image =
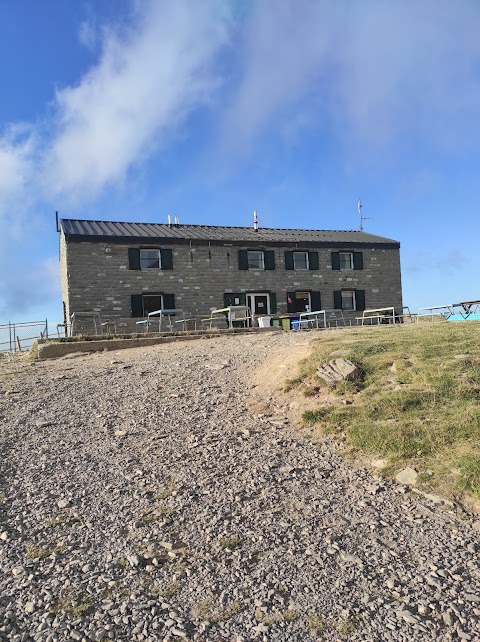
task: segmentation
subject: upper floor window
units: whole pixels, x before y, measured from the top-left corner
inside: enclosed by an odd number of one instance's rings
[[[285,270],[319,270],[319,255],[317,251],[293,251],[289,250],[284,252],[285,264]]]
[[[154,249],[140,249],[140,269],[161,269],[162,265],[161,256],[161,251]]]
[[[275,252],[272,250],[238,250],[238,262],[240,270],[275,270]]]
[[[146,270],[150,269],[165,270],[173,270],[173,265],[172,250],[168,248],[128,248],[129,265],[129,269],[134,270]]]
[[[340,252],[339,255],[340,270],[348,270],[353,269],[353,253],[349,252]]]
[[[309,270],[309,259],[308,252],[297,252],[293,251],[293,264],[295,270]]]
[[[331,252],[332,268],[334,270],[363,270],[363,252]]]
[[[251,270],[265,270],[264,252],[262,251],[247,251],[248,269]]]

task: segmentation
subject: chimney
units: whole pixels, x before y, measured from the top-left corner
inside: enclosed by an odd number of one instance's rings
[[[168,216],[168,226],[170,227],[172,223],[172,218],[170,214]]]
[[[254,220],[253,225],[255,232],[258,232],[258,218],[257,211],[254,211]]]
[[[175,216],[175,225],[179,225],[179,220],[178,216]]]

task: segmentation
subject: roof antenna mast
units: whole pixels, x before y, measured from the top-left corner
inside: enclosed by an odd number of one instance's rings
[[[358,211],[360,218],[360,231],[363,231],[363,221],[368,220],[373,220],[372,218],[368,217],[364,217],[362,213],[362,204],[360,199],[359,197],[358,204]]]

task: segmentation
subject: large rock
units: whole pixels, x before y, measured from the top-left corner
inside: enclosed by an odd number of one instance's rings
[[[399,472],[396,476],[396,480],[401,483],[407,485],[413,485],[417,482],[418,474],[416,470],[410,467],[406,467]]]
[[[331,361],[319,367],[316,374],[323,379],[329,386],[335,386],[344,381],[353,381],[360,378],[361,374],[361,369],[348,359],[342,358],[331,360]]]

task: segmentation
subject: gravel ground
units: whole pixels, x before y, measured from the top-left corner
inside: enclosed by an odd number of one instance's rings
[[[313,444],[290,425],[284,399],[264,399],[251,372],[281,350],[295,354],[307,335],[268,333],[251,336],[236,336],[33,363],[3,359],[0,363],[0,493],[0,641],[113,640],[117,641],[200,640],[204,642],[266,640],[309,642],[316,640],[412,641],[480,640],[480,607],[479,534],[468,521],[452,509],[411,494],[403,486],[377,478],[365,469],[355,469],[338,457],[331,443]],[[271,405],[269,411],[253,414],[251,400]]]

